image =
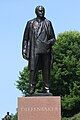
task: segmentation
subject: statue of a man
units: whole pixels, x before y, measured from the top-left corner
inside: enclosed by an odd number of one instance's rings
[[[4,118],[3,120],[11,120],[11,114],[10,116],[8,111],[7,114]]]
[[[37,17],[27,22],[27,23],[24,33],[22,47],[22,52],[23,58],[28,60],[29,62],[30,78],[29,90],[29,94],[31,95],[35,92],[36,80],[36,75],[38,70],[42,70],[43,82],[43,89],[44,93],[49,93],[50,91],[50,85],[49,87],[50,79],[50,74],[51,58],[52,46],[55,42],[55,36],[53,28],[51,22],[44,17],[45,13],[45,8],[42,6],[37,6],[35,10],[35,12],[37,16]]]

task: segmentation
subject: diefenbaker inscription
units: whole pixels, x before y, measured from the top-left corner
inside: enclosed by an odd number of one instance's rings
[[[58,96],[39,96],[35,97],[36,96],[32,97],[22,97],[18,98],[18,120],[61,120],[61,104],[60,97]]]
[[[34,111],[44,111],[48,112],[56,110],[54,111],[58,111],[58,108],[56,107],[39,107],[35,106],[37,107],[32,107],[20,108],[20,111],[29,111],[27,112]]]

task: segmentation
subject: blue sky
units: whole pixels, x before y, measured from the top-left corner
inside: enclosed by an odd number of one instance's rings
[[[65,31],[74,30],[80,31],[80,0],[11,0],[0,0],[0,120],[5,115],[7,111],[14,114],[16,113],[17,103],[17,98],[23,95],[21,93],[18,89],[17,91],[15,84],[18,79],[19,71],[20,71],[27,65],[27,61],[26,61],[22,58],[21,51],[22,39],[25,26],[27,21],[35,17],[35,15],[34,10],[37,5],[42,5],[45,7],[46,11],[46,18],[47,18],[52,21],[52,25],[53,24],[56,36],[60,33]]]

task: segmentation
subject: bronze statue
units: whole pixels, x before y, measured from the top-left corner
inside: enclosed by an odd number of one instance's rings
[[[10,116],[8,111],[7,114],[3,119],[4,120],[11,120],[11,114]]]
[[[49,93],[50,91],[50,85],[49,87],[50,79],[50,74],[51,58],[52,46],[55,42],[56,39],[55,38],[54,29],[53,31],[52,23],[44,17],[45,13],[45,8],[42,6],[37,6],[35,10],[35,12],[37,16],[37,17],[27,22],[27,23],[24,33],[22,47],[22,52],[23,58],[29,61],[30,78],[30,83],[29,94],[31,95],[35,92],[36,80],[37,71],[40,70],[42,70],[43,82],[44,83],[43,86],[43,92],[45,93]]]

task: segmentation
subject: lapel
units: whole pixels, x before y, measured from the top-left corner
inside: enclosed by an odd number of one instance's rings
[[[43,26],[43,21],[39,23],[39,25],[37,33],[37,37],[40,36],[41,32],[42,34]]]
[[[35,33],[35,38],[38,38],[42,32],[45,28],[45,24],[46,26],[45,22],[46,22],[44,17],[44,20],[40,21],[36,18],[33,24]],[[44,28],[44,29],[43,30],[43,28]]]

